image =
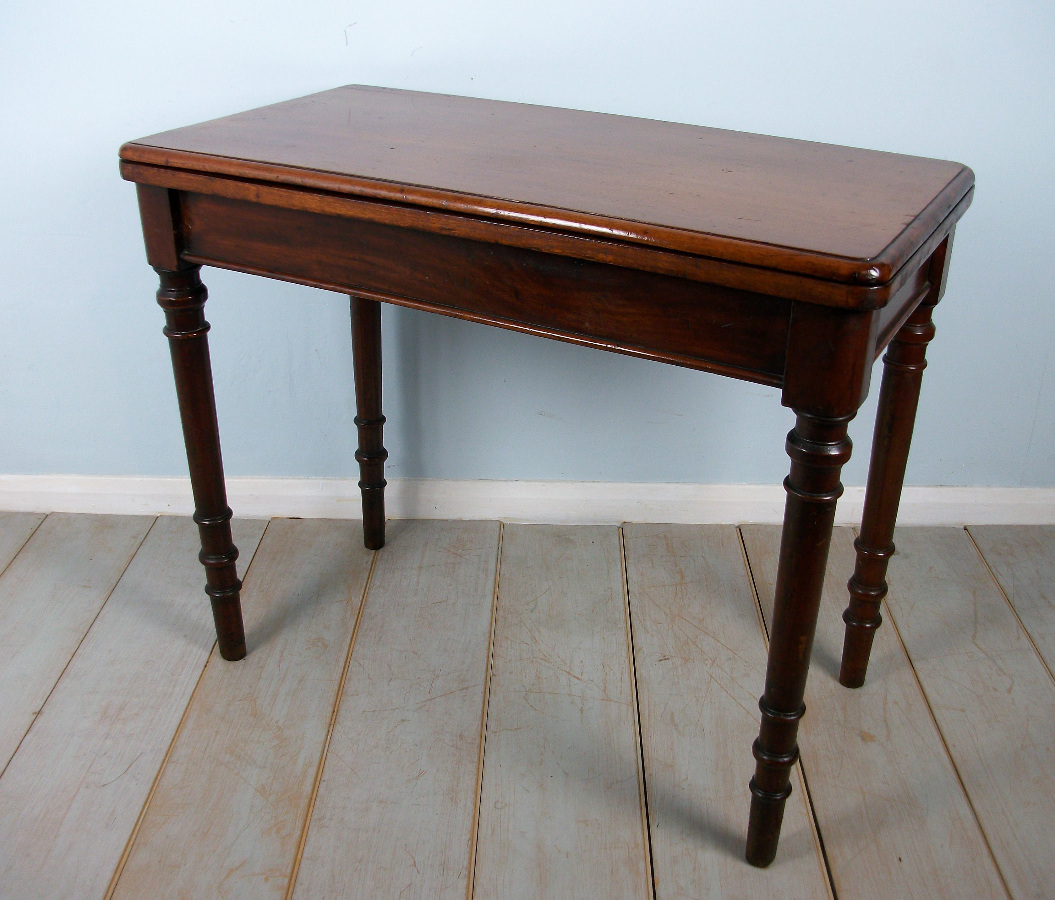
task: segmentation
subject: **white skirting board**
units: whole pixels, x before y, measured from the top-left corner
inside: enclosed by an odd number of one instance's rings
[[[675,523],[779,523],[783,517],[784,491],[780,485],[724,485],[596,482],[391,479],[385,496],[389,518],[498,519],[517,522],[568,523],[670,522]],[[0,510],[126,514],[189,514],[192,510],[189,479],[63,475],[0,475]],[[1055,488],[908,486],[903,493],[898,523],[908,525],[1016,524],[1055,524]],[[354,479],[232,478],[227,479],[229,503],[238,516],[254,517],[360,518],[359,489]],[[852,524],[860,522],[864,488],[850,485],[838,505],[837,524]]]

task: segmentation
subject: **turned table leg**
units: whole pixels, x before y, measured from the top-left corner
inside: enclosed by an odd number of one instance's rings
[[[206,571],[206,593],[210,596],[221,657],[230,660],[242,659],[246,654],[246,649],[239,594],[241,585],[236,572],[237,549],[233,543],[230,522],[233,514],[227,504],[207,336],[210,327],[203,312],[208,293],[199,276],[200,267],[194,266],[177,271],[156,268],[160,279],[157,301],[167,316],[164,331],[169,343],[195,506],[194,520],[198,525],[202,549],[199,558]]]
[[[750,785],[752,795],[746,853],[747,861],[756,866],[767,866],[775,857],[786,800],[791,793],[790,772],[798,756],[797,737],[798,724],[805,710],[803,699],[837,501],[842,492],[840,473],[852,450],[847,431],[849,416],[832,420],[798,412],[795,429],[789,433],[786,447],[792,461],[790,473],[784,484],[787,494],[764,695],[760,698],[761,728],[753,749],[757,769]]]
[[[850,599],[843,616],[846,625],[843,654],[839,680],[846,687],[857,688],[864,684],[874,633],[881,623],[880,605],[887,592],[886,574],[889,561],[895,550],[892,540],[906,468],[920,391],[927,345],[934,336],[932,310],[938,299],[934,296],[923,301],[895,336],[886,353],[860,535],[855,541],[856,555],[855,571],[848,584]]]
[[[384,477],[384,464],[388,454],[383,445],[383,426],[386,420],[382,413],[381,390],[381,303],[351,295],[351,312],[354,374],[357,414],[354,420],[358,430],[358,447],[355,457],[359,464],[363,514],[364,542],[367,549],[378,550],[385,544],[385,522],[384,491],[387,483]]]

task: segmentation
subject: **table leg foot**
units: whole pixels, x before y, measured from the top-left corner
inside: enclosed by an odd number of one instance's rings
[[[359,464],[365,546],[372,550],[381,549],[385,543],[385,520],[384,491],[387,483],[384,477],[384,464],[389,455],[383,444],[383,427],[386,420],[382,412],[381,383],[381,303],[352,295],[350,299],[353,347],[353,358],[357,412],[355,419],[358,433],[358,447],[355,457]]]
[[[894,338],[884,357],[884,371],[878,408],[860,536],[855,540],[856,556],[855,571],[848,583],[849,604],[843,615],[846,626],[839,682],[846,687],[856,688],[864,685],[874,634],[883,621],[879,610],[887,592],[886,575],[889,561],[896,550],[892,540],[902,490],[924,368],[926,348],[935,333],[931,317],[937,293],[920,304]]]
[[[756,775],[750,780],[751,801],[746,852],[746,861],[757,867],[766,867],[774,860],[777,850],[786,801],[791,794],[790,771],[798,756],[797,745],[791,752],[781,755],[771,753],[763,749],[759,738],[752,747],[756,762]],[[794,714],[782,716],[760,703],[765,731],[767,718],[771,726],[784,718],[793,732],[790,742],[794,743],[798,719],[806,712],[803,706]],[[776,790],[768,790],[762,785],[783,785]]]
[[[784,481],[787,496],[772,619],[765,691],[760,701],[761,721],[759,736],[752,747],[757,769],[750,785],[752,796],[746,853],[749,864],[766,867],[775,857],[786,799],[791,794],[790,771],[798,758],[797,729],[805,710],[803,699],[837,501],[842,492],[840,473],[852,450],[846,427],[851,417],[825,418],[798,412],[795,429],[788,435],[787,451],[792,461],[790,476]]]
[[[235,564],[238,557],[238,551],[231,538],[230,522],[232,515],[230,508],[225,508],[219,515],[207,518],[196,511],[193,519],[199,527],[203,548],[198,558],[206,569],[207,577],[206,593],[210,597],[219,651],[222,658],[233,661],[243,659],[247,653],[240,602],[241,581],[237,577]]]
[[[178,271],[156,269],[161,280],[156,299],[167,317],[164,332],[169,342],[195,507],[194,520],[198,526],[202,549],[199,558],[205,568],[207,582],[205,590],[211,601],[220,654],[224,659],[237,660],[247,655],[240,603],[240,582],[236,572],[237,549],[233,542],[230,525],[232,513],[227,504],[207,336],[210,326],[203,316],[207,292],[199,277],[200,267],[192,266]]]

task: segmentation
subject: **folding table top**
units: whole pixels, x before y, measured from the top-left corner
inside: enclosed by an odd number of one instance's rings
[[[973,189],[974,173],[959,163],[637,118],[374,87],[348,86],[136,140],[121,148],[123,162],[302,188],[633,244],[839,282],[884,285]]]

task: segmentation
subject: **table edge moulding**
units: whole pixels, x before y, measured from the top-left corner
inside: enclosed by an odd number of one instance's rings
[[[349,294],[365,544],[378,551],[385,541],[383,416],[381,398],[381,303],[387,302],[775,386],[796,417],[785,446],[791,462],[759,737],[755,742],[746,859],[763,867],[774,859],[793,766],[808,666],[843,465],[852,451],[846,428],[868,394],[873,361],[887,349],[855,571],[850,579],[841,683],[861,687],[880,610],[928,344],[935,333],[931,315],[946,286],[954,228],[973,198],[974,173],[957,163],[628,117],[373,87],[349,86],[126,143],[120,150],[120,174],[136,184],[147,255],[160,278],[157,300],[164,310],[207,580],[221,655],[238,660],[246,651],[214,399],[200,267],[211,265]]]

